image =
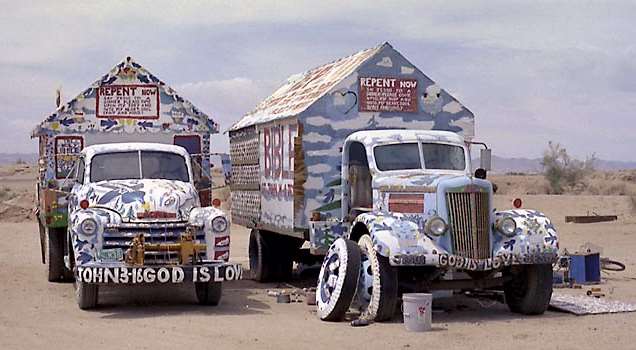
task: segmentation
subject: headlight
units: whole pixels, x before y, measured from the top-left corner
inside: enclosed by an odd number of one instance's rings
[[[516,223],[514,219],[510,217],[506,217],[502,219],[497,223],[497,230],[504,235],[510,237],[514,235],[517,227],[516,228]]]
[[[426,222],[425,227],[425,232],[436,236],[440,236],[442,235],[447,231],[448,227],[445,221],[440,217],[436,216],[431,218]]]
[[[97,230],[97,222],[93,219],[92,218],[88,218],[83,220],[80,226],[80,227],[83,233],[87,235],[91,235],[95,233]]]
[[[213,231],[218,232],[222,232],[226,230],[227,228],[227,220],[223,217],[220,216],[215,218],[212,221],[212,227]]]

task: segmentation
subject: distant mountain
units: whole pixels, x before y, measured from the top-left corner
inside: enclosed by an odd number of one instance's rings
[[[526,173],[540,173],[544,170],[541,164],[542,158],[537,158],[530,159],[526,158],[506,158],[493,155],[492,158],[492,172],[501,174],[513,172]],[[612,161],[596,159],[594,165],[597,170],[610,171],[630,169],[636,169],[636,162]],[[479,164],[479,159],[474,159],[472,164]]]
[[[38,155],[34,153],[0,153],[0,165],[14,164],[19,161],[23,161],[27,163],[35,164],[38,158]]]

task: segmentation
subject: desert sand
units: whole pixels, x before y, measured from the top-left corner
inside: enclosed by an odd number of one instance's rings
[[[194,293],[191,285],[100,289],[100,308],[93,311],[80,311],[75,302],[73,285],[69,283],[48,283],[45,277],[45,267],[41,264],[37,228],[30,213],[33,197],[33,168],[19,170],[2,168],[0,172],[0,188],[10,188],[0,204],[0,317],[0,349],[46,348],[51,349],[174,348],[265,349],[320,349],[363,348],[367,349],[430,348],[461,349],[636,349],[636,313],[589,316],[577,316],[551,311],[541,316],[527,317],[510,313],[505,305],[487,300],[477,300],[459,296],[435,304],[441,308],[433,313],[433,331],[425,333],[409,333],[405,330],[399,313],[391,321],[354,329],[347,323],[329,323],[318,321],[313,307],[303,303],[277,304],[275,298],[267,296],[267,290],[285,286],[274,284],[260,284],[247,280],[225,284],[221,305],[217,307],[203,307],[196,304]],[[623,262],[628,266],[625,272],[602,273],[605,283],[601,286],[610,299],[636,302],[636,215],[629,196],[558,196],[521,194],[525,207],[539,209],[553,218],[561,237],[561,247],[574,250],[587,241],[603,247],[603,255]],[[247,230],[234,224],[232,234],[232,260],[247,265]],[[591,224],[565,224],[563,216],[585,214],[592,211],[602,214],[618,214],[618,222]],[[496,195],[496,208],[509,207],[514,194]],[[293,285],[312,285],[315,275],[293,281]],[[585,289],[563,291],[570,293],[584,293]]]

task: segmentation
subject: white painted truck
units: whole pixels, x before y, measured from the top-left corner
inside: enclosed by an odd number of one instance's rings
[[[227,263],[230,252],[229,225],[225,213],[209,205],[219,201],[211,199],[210,156],[210,135],[218,132],[218,124],[128,56],[74,98],[58,107],[56,111],[39,123],[31,135],[39,139],[39,174],[37,184],[37,212],[43,263],[46,267],[46,276],[50,282],[75,281],[79,308],[91,308],[97,305],[99,285],[108,284],[170,283],[195,282],[196,295],[202,304],[217,304],[221,295],[221,281],[241,277],[240,266]]]
[[[148,143],[115,143],[87,147],[81,152],[73,178],[74,183],[68,199],[69,226],[68,233],[69,246],[64,259],[69,270],[75,272],[77,302],[80,308],[87,309],[97,306],[99,285],[193,283],[199,304],[217,305],[222,297],[222,281],[240,279],[242,274],[241,265],[229,263],[230,229],[225,213],[215,207],[202,207],[193,181],[193,171],[187,150],[179,146]]]
[[[232,167],[232,220],[251,229],[249,252],[252,274],[259,281],[289,278],[293,261],[303,260],[299,248],[307,240],[312,254],[324,257],[318,280],[316,296],[319,317],[324,320],[341,320],[351,305],[359,308],[367,320],[383,321],[392,317],[402,292],[503,288],[510,311],[526,314],[540,314],[546,310],[552,291],[552,264],[557,257],[558,240],[555,228],[546,216],[535,210],[499,210],[493,207],[493,185],[486,179],[489,157],[484,157],[484,167],[472,172],[470,152],[474,146],[474,116],[467,108],[422,73],[387,43],[294,76],[229,130]]]

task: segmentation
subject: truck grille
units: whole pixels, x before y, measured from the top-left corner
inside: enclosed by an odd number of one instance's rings
[[[122,248],[125,255],[126,250],[130,247],[133,238],[142,233],[144,233],[145,243],[178,243],[181,235],[185,230],[186,224],[182,225],[175,224],[167,225],[163,225],[159,222],[151,225],[141,225],[127,224],[117,228],[113,227],[109,227],[104,230],[103,237],[103,249]],[[144,264],[149,265],[171,265],[179,263],[179,252],[175,251],[166,252],[152,251],[145,251],[144,258]],[[202,231],[198,231],[195,239],[200,242],[205,242],[205,235]],[[198,258],[205,259],[205,252],[201,252]]]
[[[456,255],[468,258],[483,259],[491,257],[489,233],[489,195],[485,192],[449,192],[446,195],[454,253]]]

